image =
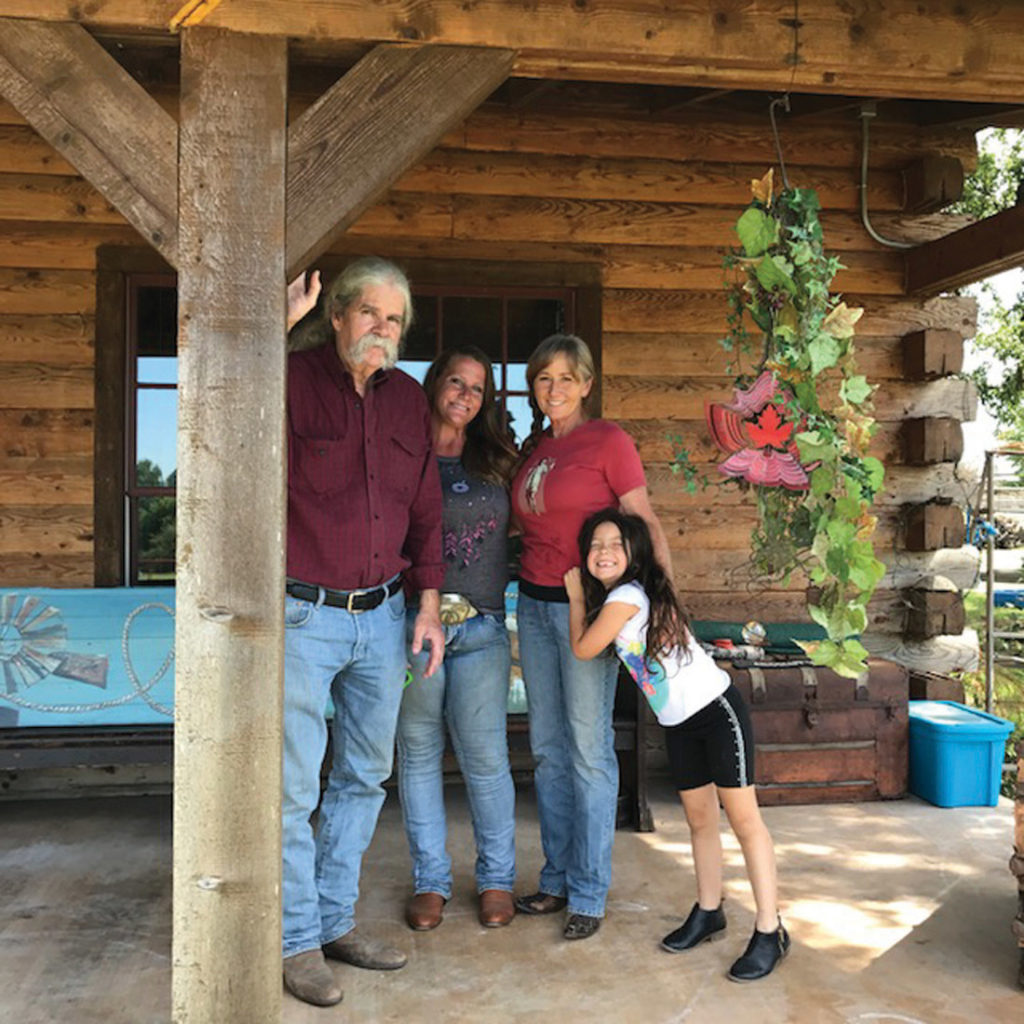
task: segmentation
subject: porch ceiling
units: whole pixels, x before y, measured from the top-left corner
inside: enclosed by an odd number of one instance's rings
[[[252,33],[287,36],[311,54],[334,55],[337,49],[383,42],[483,46],[518,50],[515,75],[533,77],[910,98],[1016,103],[1024,101],[1024,65],[1019,58],[1024,38],[1024,6],[1013,4],[920,3],[915,0],[886,0],[868,5],[826,0],[763,0],[742,4],[689,0],[669,6],[638,0],[533,0],[528,4],[511,4],[501,0],[429,0],[384,0],[371,4],[356,0],[263,0],[259,2],[200,5],[197,17],[204,25]],[[166,34],[182,0],[114,0],[84,5],[64,0],[0,0],[0,16],[79,22],[94,31]]]

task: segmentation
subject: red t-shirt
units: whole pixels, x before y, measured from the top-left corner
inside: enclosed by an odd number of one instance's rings
[[[512,489],[513,506],[523,530],[521,578],[540,586],[562,587],[564,572],[579,563],[577,539],[580,528],[587,517],[599,509],[618,505],[620,496],[646,484],[643,466],[633,441],[627,433],[615,423],[590,419],[561,438],[545,436],[516,474]]]

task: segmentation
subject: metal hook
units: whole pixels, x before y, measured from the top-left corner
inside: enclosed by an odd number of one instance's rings
[[[783,156],[781,144],[776,120],[775,111],[776,106],[782,106],[786,113],[790,113],[790,97],[787,93],[770,101],[769,108],[769,114],[776,152],[780,169],[783,186],[786,191],[790,191],[790,186]]]

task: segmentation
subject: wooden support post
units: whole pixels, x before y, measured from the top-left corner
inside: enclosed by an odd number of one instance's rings
[[[174,852],[173,1018],[176,1024],[278,1024],[281,1010],[280,833],[285,491],[284,465],[285,349],[284,257],[286,136],[286,40],[197,27],[183,32],[180,131],[179,395]]]
[[[904,547],[910,551],[934,551],[943,548],[958,548],[965,543],[965,524],[962,508],[956,504],[937,501],[904,506]]]
[[[962,369],[964,338],[956,331],[945,329],[934,329],[928,328],[905,335],[902,339],[904,376],[909,380],[917,381],[931,379],[957,373]]]
[[[932,465],[937,463],[958,461],[963,453],[963,436],[961,422],[950,417],[923,417],[904,421],[901,430],[903,464],[914,466]]]
[[[962,195],[964,177],[962,164],[958,158],[952,156],[928,155],[916,160],[903,169],[904,197],[903,211],[907,213],[918,215],[935,212],[960,199]]]

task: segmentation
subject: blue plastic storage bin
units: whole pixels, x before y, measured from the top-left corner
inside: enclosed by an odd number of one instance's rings
[[[939,807],[976,806],[995,806],[998,800],[1006,736],[1013,730],[1013,723],[981,711],[950,701],[909,701],[909,791]]]

